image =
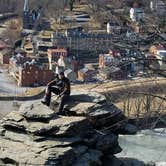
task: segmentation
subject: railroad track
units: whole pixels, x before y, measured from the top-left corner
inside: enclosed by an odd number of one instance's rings
[[[124,88],[127,89],[130,87],[138,87],[143,85],[146,86],[150,85],[149,86],[153,84],[154,85],[155,83],[156,87],[158,85],[165,85],[166,87],[166,78],[160,78],[158,79],[154,78],[152,79],[148,79],[132,81],[128,81],[114,82],[116,83],[112,82],[100,84],[99,84],[85,85],[87,84],[81,85],[77,85],[73,86],[73,89],[81,89],[79,88],[90,91],[94,91],[102,93],[109,92],[117,90],[124,89]]]
[[[3,23],[5,21],[9,20],[9,19],[18,17],[18,14],[14,13],[6,13],[0,16],[0,23]]]

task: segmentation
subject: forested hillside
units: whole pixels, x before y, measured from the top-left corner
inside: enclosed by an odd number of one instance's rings
[[[30,4],[31,7],[32,5],[35,9],[36,8],[40,6],[44,8],[42,9],[48,10],[47,14],[49,14],[53,11],[56,12],[56,9],[61,9],[65,8],[65,7],[70,5],[71,2],[78,3],[86,3],[90,5],[95,5],[95,6],[99,5],[102,7],[105,5],[110,4],[115,7],[121,7],[126,4],[127,5],[131,5],[129,4],[133,2],[133,0],[29,0]],[[0,0],[0,13],[9,12],[14,12],[12,11],[19,12],[23,9],[24,0]],[[141,3],[145,5],[148,4],[150,0],[142,0],[137,2]]]

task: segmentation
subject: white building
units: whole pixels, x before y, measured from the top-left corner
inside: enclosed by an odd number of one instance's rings
[[[109,21],[107,24],[107,33],[110,34],[111,30]]]
[[[162,0],[156,0],[155,3],[155,9],[157,13],[157,14],[162,15],[164,15],[166,12],[166,6]]]
[[[144,16],[144,12],[142,8],[131,8],[130,11],[130,17],[133,22],[139,22],[139,21],[143,20]]]

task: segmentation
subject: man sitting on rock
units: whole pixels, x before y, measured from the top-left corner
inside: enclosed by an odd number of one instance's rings
[[[45,98],[44,96],[44,101],[40,101],[44,104],[48,106],[50,106],[51,98],[51,94],[52,92],[56,94],[57,96],[58,94],[58,98],[56,99],[60,98],[59,109],[58,115],[59,114],[63,114],[63,109],[65,104],[69,98],[70,96],[70,82],[68,78],[67,79],[62,71],[59,75],[59,78],[58,78],[54,80],[49,83],[48,84],[46,89]]]

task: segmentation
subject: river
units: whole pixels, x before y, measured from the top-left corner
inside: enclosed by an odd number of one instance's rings
[[[121,148],[122,146],[123,151],[119,154],[116,156],[119,157],[134,158],[144,162],[147,163],[153,162],[157,164],[155,165],[162,166],[166,166],[166,128],[161,128],[163,129],[145,130],[141,131],[136,134],[138,135],[122,135],[119,137],[119,141]]]

